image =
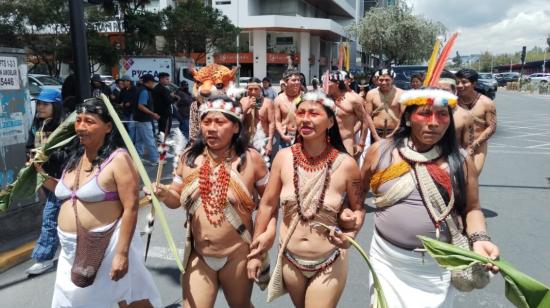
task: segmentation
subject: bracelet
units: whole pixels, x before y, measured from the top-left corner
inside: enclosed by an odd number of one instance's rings
[[[475,232],[468,236],[470,243],[474,244],[473,243],[475,242],[480,241],[491,241],[491,237],[484,231],[479,231],[481,232]]]

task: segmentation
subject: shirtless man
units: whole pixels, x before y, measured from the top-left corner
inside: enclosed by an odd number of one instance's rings
[[[334,100],[337,108],[336,117],[339,129],[345,148],[349,154],[357,158],[363,151],[365,147],[365,141],[368,131],[368,122],[366,118],[366,112],[364,107],[363,100],[357,93],[348,89],[345,81],[345,77],[343,73],[339,71],[333,71],[329,77],[328,96]],[[358,144],[356,144],[355,139],[356,125],[360,131]]]
[[[479,76],[475,70],[469,69],[462,69],[456,73],[457,83],[457,89],[459,100],[459,105],[470,111],[473,118],[473,128],[474,126],[473,140],[468,150],[469,154],[473,156],[475,165],[479,176],[483,168],[487,153],[488,146],[487,142],[491,136],[496,132],[496,104],[489,98],[476,92],[474,88]]]
[[[473,139],[474,128],[473,125],[473,118],[470,112],[457,104],[453,111],[453,117],[457,142],[462,149],[468,149]],[[443,90],[450,92],[456,95],[456,79],[454,74],[448,71],[444,70],[442,73],[438,83],[438,87]]]
[[[399,102],[399,98],[403,91],[393,85],[395,74],[392,69],[380,69],[376,74],[378,87],[368,92],[365,103],[370,132],[371,132],[371,142],[373,143],[382,139],[390,137],[399,126],[400,118],[402,110]]]
[[[295,69],[288,69],[283,75],[283,79],[286,86],[284,91],[277,96],[274,102],[275,112],[275,122],[276,128],[281,140],[281,148],[287,147],[293,144],[296,133],[296,124],[295,115],[296,105],[294,101],[299,98],[302,92],[301,91],[300,72]]]
[[[249,133],[251,145],[261,154],[269,168],[273,147],[273,138],[275,131],[274,108],[273,101],[267,97],[262,97],[262,82],[257,78],[251,78],[247,84],[247,95],[240,100],[241,105],[243,109],[245,130],[246,128]]]

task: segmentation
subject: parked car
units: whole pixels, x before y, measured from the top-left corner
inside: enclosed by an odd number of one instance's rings
[[[507,73],[502,73],[496,76],[495,76],[497,80],[498,84],[498,86],[505,86],[507,82],[515,82],[519,80],[520,74],[516,72],[509,72]]]
[[[28,74],[28,81],[29,85],[34,85],[39,87],[40,89],[51,88],[57,89],[61,91],[62,83],[58,78],[43,74]]]
[[[394,84],[395,86],[404,90],[411,90],[410,81],[412,75],[422,73],[424,76],[427,70],[427,66],[419,65],[403,65],[401,66],[396,66],[392,68],[397,76],[394,79]]]
[[[525,78],[529,81],[537,81],[541,83],[546,83],[550,82],[550,73],[535,73],[530,75]]]
[[[478,82],[484,83],[485,84],[493,88],[495,92],[496,92],[498,88],[498,84],[497,80],[493,77],[491,73],[479,73],[479,77]]]
[[[494,100],[496,96],[496,91],[493,87],[481,82],[477,82],[475,85],[475,90],[480,93],[488,97],[492,100]]]

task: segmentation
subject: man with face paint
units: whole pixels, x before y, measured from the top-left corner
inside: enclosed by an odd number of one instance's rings
[[[472,142],[474,130],[473,125],[473,118],[469,111],[458,105],[453,108],[453,115],[455,130],[457,141],[460,147],[464,149],[468,148]],[[456,79],[453,73],[446,70],[445,69],[442,73],[438,83],[438,87],[443,90],[447,91],[455,95],[456,95]]]
[[[243,109],[244,119],[244,127],[248,130],[251,144],[262,156],[269,167],[273,150],[273,138],[275,131],[274,109],[274,105],[272,100],[261,95],[262,91],[262,86],[261,81],[257,78],[251,78],[247,84],[247,95],[240,100],[241,105]]]
[[[391,136],[398,127],[401,113],[401,108],[398,102],[400,96],[404,91],[394,86],[394,82],[395,74],[392,69],[381,69],[374,74],[377,79],[377,87],[367,93],[366,102],[366,110],[369,123],[369,127],[371,134],[371,141],[372,143]]]
[[[349,90],[346,80],[345,72],[339,71],[334,71],[329,75],[328,92],[328,96],[335,101],[337,111],[336,116],[341,137],[348,153],[357,158],[363,151],[365,147],[365,140],[368,133],[368,122],[366,118],[366,112],[363,104],[363,100],[358,94],[353,91]],[[355,138],[356,131],[360,131],[357,145]]]
[[[284,92],[278,95],[274,102],[275,114],[275,121],[276,129],[280,137],[281,143],[281,147],[287,147],[293,144],[296,133],[296,124],[295,115],[296,105],[295,101],[300,99],[300,95],[302,94],[300,76],[300,72],[295,69],[288,69],[283,75],[283,79],[286,85]]]
[[[459,100],[459,105],[470,111],[473,118],[473,125],[474,129],[472,142],[468,149],[468,153],[473,156],[478,175],[480,174],[483,168],[487,153],[487,142],[491,136],[496,132],[496,104],[489,98],[475,91],[474,87],[479,77],[477,72],[472,69],[462,69],[456,73],[457,83],[457,89]]]

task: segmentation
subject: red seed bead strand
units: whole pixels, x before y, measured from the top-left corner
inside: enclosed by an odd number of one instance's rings
[[[210,159],[206,157],[200,169],[199,176],[199,189],[203,206],[207,219],[214,226],[220,226],[225,220],[224,210],[226,206],[229,183],[230,177],[224,162],[219,166],[215,183],[210,180],[210,172],[211,174]]]
[[[308,165],[309,160],[304,160],[304,156],[301,144],[296,144],[291,147],[293,158],[293,168],[294,170],[293,181],[295,193],[295,197],[299,211],[298,211],[301,221],[308,222],[314,219],[319,212],[324,203],[325,194],[330,182],[330,172],[333,163],[338,154],[337,150],[327,145],[327,150],[324,151],[325,155],[322,154],[315,159],[315,166]],[[298,169],[298,165],[307,171],[316,171],[321,170],[324,166],[326,169],[326,173],[321,194],[315,208],[315,214],[310,217],[306,217],[302,212],[300,197]]]

